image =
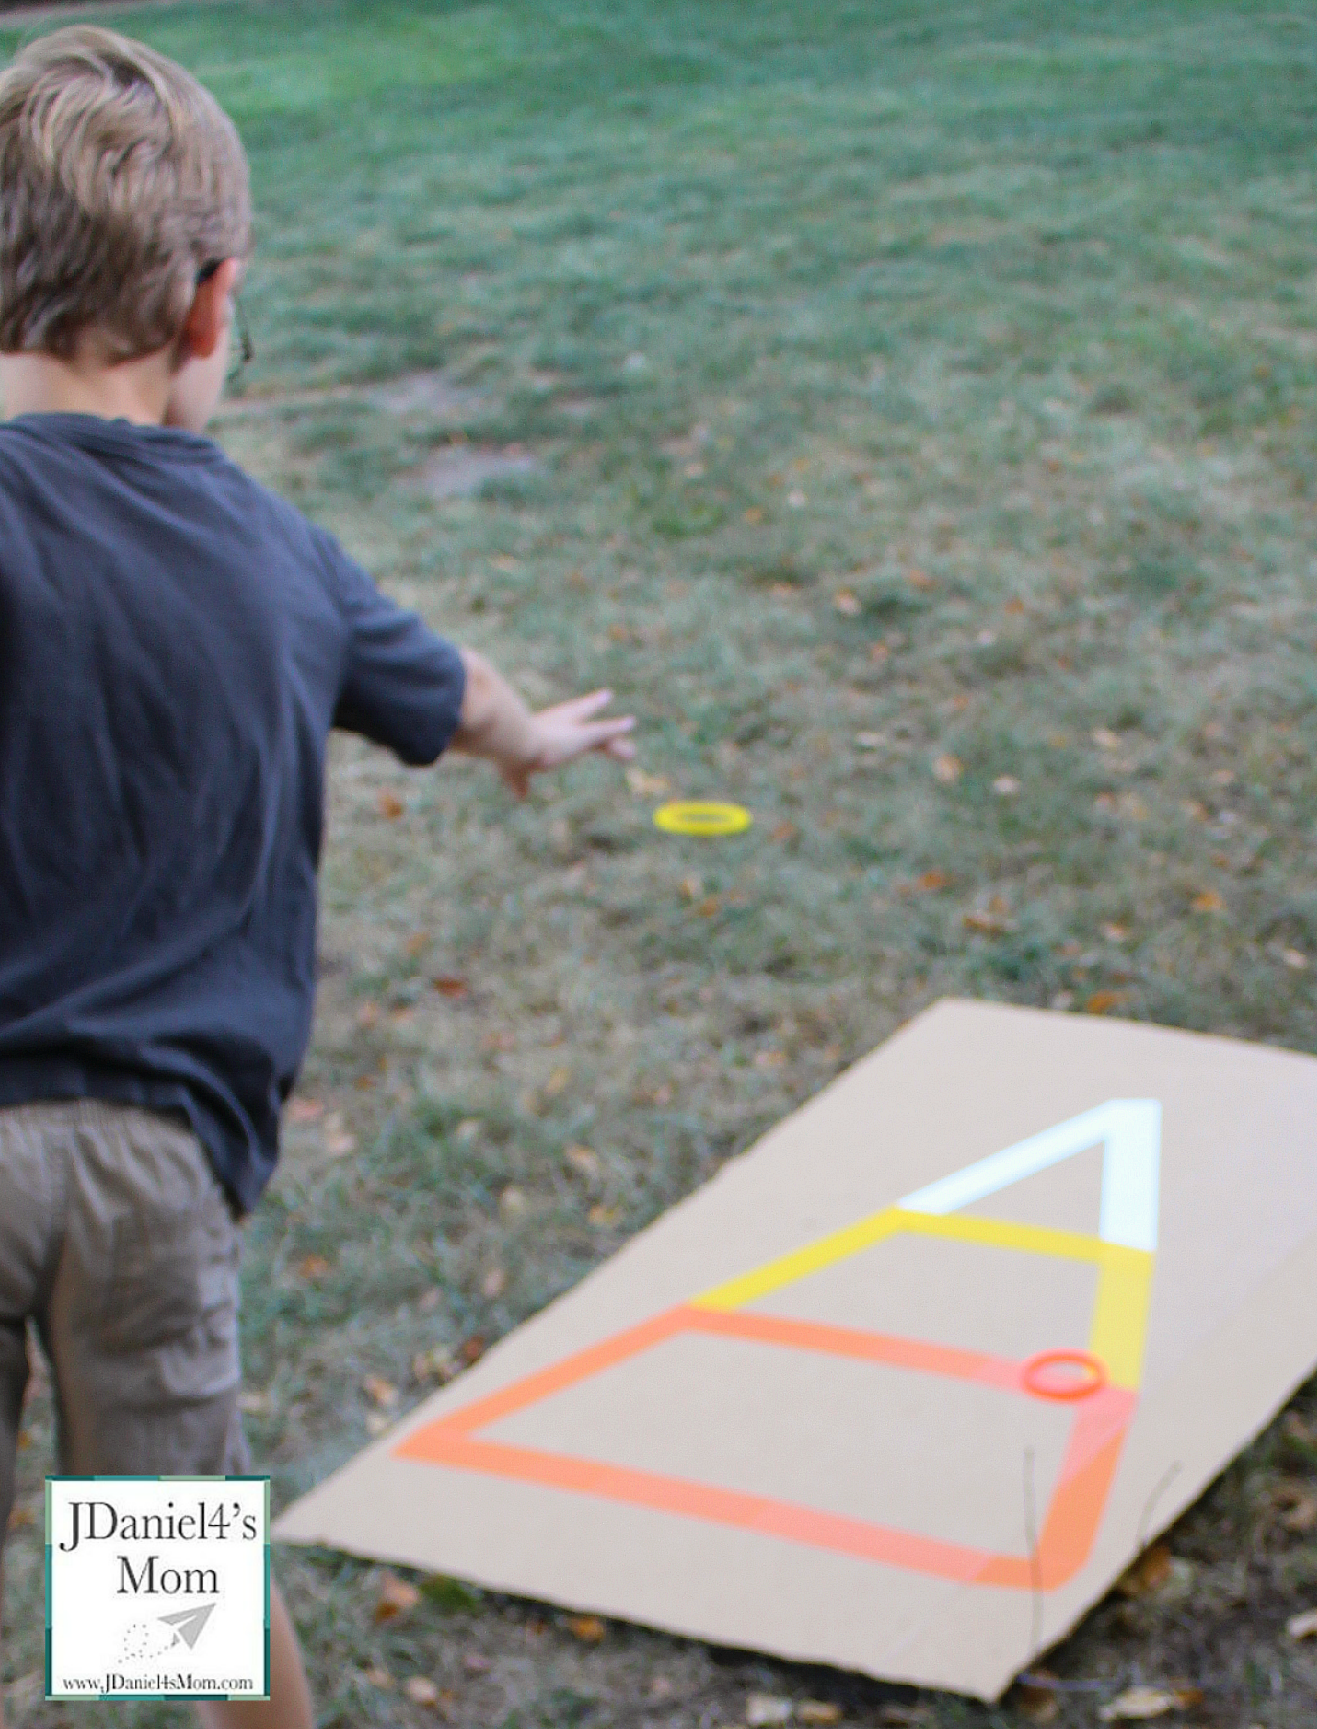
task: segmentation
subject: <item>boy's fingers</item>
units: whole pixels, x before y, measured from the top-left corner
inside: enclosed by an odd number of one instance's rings
[[[608,738],[619,737],[635,729],[635,717],[628,716],[588,723],[581,728],[597,742]]]
[[[579,697],[571,699],[541,712],[540,718],[574,721],[585,721],[605,707],[614,699],[611,689],[603,688]]]

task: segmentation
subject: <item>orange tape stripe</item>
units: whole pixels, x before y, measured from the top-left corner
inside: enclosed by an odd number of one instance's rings
[[[989,1552],[927,1538],[761,1496],[709,1486],[683,1479],[560,1455],[431,1431],[426,1454],[431,1462],[680,1515],[848,1554],[862,1559],[969,1582],[976,1578],[992,1558]]]
[[[992,1385],[1011,1392],[1021,1391],[1023,1366],[1003,1358],[907,1338],[818,1323],[805,1322],[743,1310],[716,1310],[693,1306],[679,1312],[687,1329],[916,1370]]]
[[[435,1427],[467,1434],[474,1432],[619,1363],[687,1328],[685,1310],[677,1307],[517,1381],[511,1385],[417,1431],[405,1439],[396,1450],[400,1456],[426,1457],[409,1450],[413,1441]]]
[[[751,1313],[679,1307],[577,1354],[409,1435],[393,1451],[397,1457],[502,1477],[721,1524],[956,1581],[1016,1589],[1055,1589],[1073,1577],[1089,1556],[1138,1397],[1110,1385],[1090,1397],[1079,1408],[1035,1557],[996,1554],[782,1501],[575,1457],[474,1439],[472,1433],[681,1332],[693,1330],[911,1367],[1021,1391],[1024,1364],[893,1337]]]

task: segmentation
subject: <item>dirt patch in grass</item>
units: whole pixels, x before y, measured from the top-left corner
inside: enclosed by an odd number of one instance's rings
[[[446,450],[428,461],[420,476],[420,483],[431,498],[438,500],[471,495],[486,489],[491,483],[534,475],[543,472],[539,460],[525,451],[482,449],[462,445]]]

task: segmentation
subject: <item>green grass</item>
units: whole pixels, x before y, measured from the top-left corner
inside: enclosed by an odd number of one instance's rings
[[[735,798],[755,811],[751,834],[719,847],[656,837],[650,807],[610,764],[584,764],[515,809],[489,774],[460,763],[415,776],[350,740],[336,746],[325,873],[321,1017],[302,1092],[332,1115],[290,1125],[284,1168],[250,1228],[245,1338],[255,1450],[286,1501],[366,1439],[371,1374],[419,1400],[416,1353],[495,1337],[531,1313],[926,1003],[948,993],[1100,1011],[1316,1050],[1317,336],[1317,7],[1179,0],[788,5],[784,0],[323,4],[140,10],[123,21],[202,75],[238,119],[252,155],[260,240],[246,296],[259,358],[216,430],[231,452],[322,522],[446,633],[490,651],[538,701],[607,681],[641,718],[642,768],[684,795]],[[324,1723],[425,1723],[433,1715],[360,1679],[369,1666],[436,1677],[460,1725],[732,1723],[748,1688],[837,1698],[852,1724],[884,1722],[884,1689],[617,1628],[591,1648],[536,1606],[442,1590],[402,1623],[373,1624],[374,1570],[331,1555],[285,1554],[279,1563],[311,1651]],[[1317,1598],[1313,1542],[1282,1524],[1284,1494],[1317,1479],[1313,1387],[1175,1530],[1190,1592],[1102,1605],[1052,1661],[1068,1677],[1197,1680],[1209,1689],[1197,1725],[1312,1725],[1317,1664],[1282,1635],[1286,1616]],[[536,453],[542,470],[439,504],[423,490],[425,463],[461,441]],[[40,1654],[39,1546],[27,1527],[15,1532],[6,1676],[29,1675]],[[452,412],[381,407],[381,382],[432,369],[469,393]],[[901,1697],[931,1725],[1025,1724],[1024,1709]],[[24,1483],[34,1506],[49,1416],[37,1400]],[[1101,1694],[1073,1692],[1055,1722],[1091,1725]]]

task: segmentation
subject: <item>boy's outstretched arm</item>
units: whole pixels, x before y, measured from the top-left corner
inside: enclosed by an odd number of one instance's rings
[[[517,797],[525,797],[532,774],[560,766],[587,752],[598,751],[624,760],[634,756],[634,747],[625,736],[634,728],[634,717],[594,718],[612,699],[612,691],[600,690],[533,713],[499,673],[478,652],[461,649],[467,676],[458,729],[452,740],[452,748],[493,761]]]

